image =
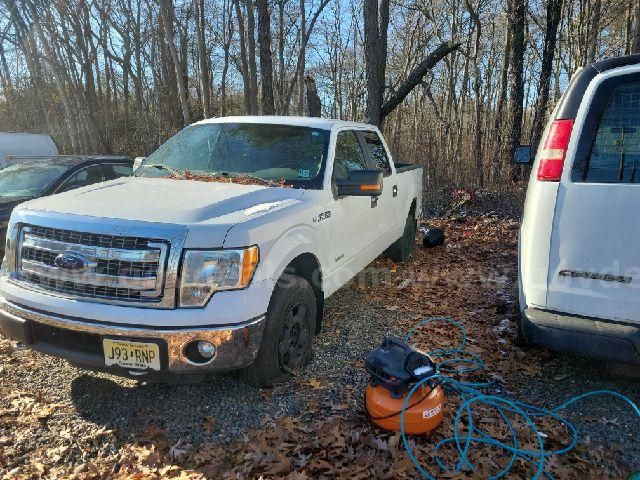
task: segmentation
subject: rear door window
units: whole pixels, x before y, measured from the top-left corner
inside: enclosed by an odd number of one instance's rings
[[[367,165],[363,151],[359,141],[354,131],[342,131],[337,135],[334,166],[334,179],[338,179],[347,178],[350,171],[359,170],[367,170]]]
[[[109,180],[127,176],[131,176],[132,172],[132,165],[124,164],[105,164],[104,167],[107,181]]]
[[[618,79],[618,84],[612,89],[607,89],[610,93],[605,99],[596,99],[592,108],[596,112],[590,112],[585,123],[585,130],[589,130],[590,124],[597,125],[589,153],[581,159],[578,155],[572,169],[572,181],[577,182],[600,183],[640,183],[640,80],[622,82]],[[599,120],[592,118],[600,113],[598,109],[602,111]],[[597,100],[602,104],[599,109]],[[601,92],[596,92],[597,97]]]
[[[379,136],[376,132],[363,132],[363,136],[371,157],[373,163],[373,167],[382,170],[385,176],[391,174],[391,169],[386,150]]]
[[[61,186],[57,188],[57,193],[63,192],[105,181],[105,175],[102,165],[91,165],[78,171],[65,180]]]

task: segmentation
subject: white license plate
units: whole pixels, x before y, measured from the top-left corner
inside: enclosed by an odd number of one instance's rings
[[[103,345],[104,357],[106,366],[110,366],[115,365],[128,368],[160,370],[160,361],[159,346],[154,343],[149,343],[108,339],[103,339]]]

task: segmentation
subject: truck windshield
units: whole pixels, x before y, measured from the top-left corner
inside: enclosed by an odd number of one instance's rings
[[[135,176],[156,177],[166,177],[187,171],[198,174],[233,176],[249,176],[270,181],[282,181],[295,187],[310,188],[321,188],[329,141],[329,130],[287,125],[239,123],[215,123],[190,126],[175,135],[144,161]]]
[[[34,197],[40,195],[53,182],[69,169],[68,165],[60,164],[38,163],[19,163],[0,170],[0,197]]]

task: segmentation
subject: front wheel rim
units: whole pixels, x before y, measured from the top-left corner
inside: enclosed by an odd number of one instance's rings
[[[291,305],[285,316],[283,327],[279,342],[279,359],[281,367],[286,371],[290,371],[300,366],[308,346],[310,335],[310,312],[308,307],[302,300]]]

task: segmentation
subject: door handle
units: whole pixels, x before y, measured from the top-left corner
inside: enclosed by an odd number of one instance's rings
[[[392,190],[392,194],[394,198],[397,197],[398,193],[398,187],[397,185],[393,185]]]
[[[372,196],[371,199],[371,208],[373,208],[377,207],[378,201],[379,196]]]

